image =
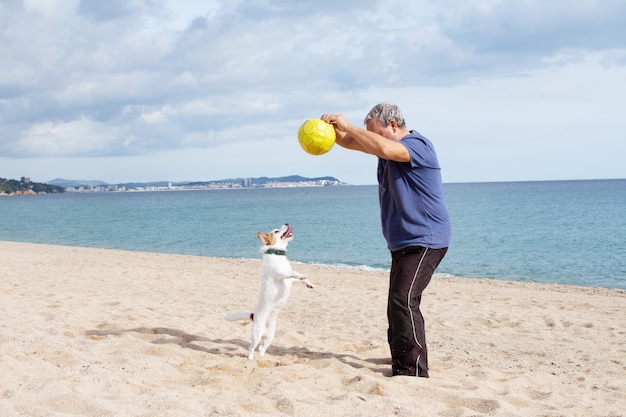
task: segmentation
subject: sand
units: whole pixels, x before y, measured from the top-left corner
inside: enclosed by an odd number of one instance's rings
[[[620,290],[436,276],[423,297],[430,357],[430,378],[391,377],[386,332],[387,273],[296,264],[296,269],[304,273],[318,286],[313,290],[297,285],[279,319],[276,338],[265,357],[246,360],[251,326],[223,320],[222,313],[254,309],[260,278],[260,260],[239,260],[0,242],[0,416],[539,416],[626,416],[626,291]]]

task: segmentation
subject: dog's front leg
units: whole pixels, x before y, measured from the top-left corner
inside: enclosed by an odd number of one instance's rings
[[[295,271],[292,271],[292,276],[291,274],[290,278],[295,281],[299,281],[306,285],[307,287],[311,289],[315,288],[314,284],[312,282],[308,280],[307,276],[299,273]]]

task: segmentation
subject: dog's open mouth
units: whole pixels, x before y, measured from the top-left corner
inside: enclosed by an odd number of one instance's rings
[[[293,236],[293,228],[289,225],[287,225],[287,230],[281,235],[281,239],[287,239]]]

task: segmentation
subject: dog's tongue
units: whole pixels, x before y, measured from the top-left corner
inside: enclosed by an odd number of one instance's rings
[[[288,228],[282,236],[283,239],[291,237],[293,234],[293,228],[290,226],[288,226]]]

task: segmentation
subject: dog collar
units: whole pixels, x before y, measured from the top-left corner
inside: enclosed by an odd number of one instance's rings
[[[265,251],[265,254],[284,255],[282,256],[286,255],[286,251],[285,250],[269,249]]]

